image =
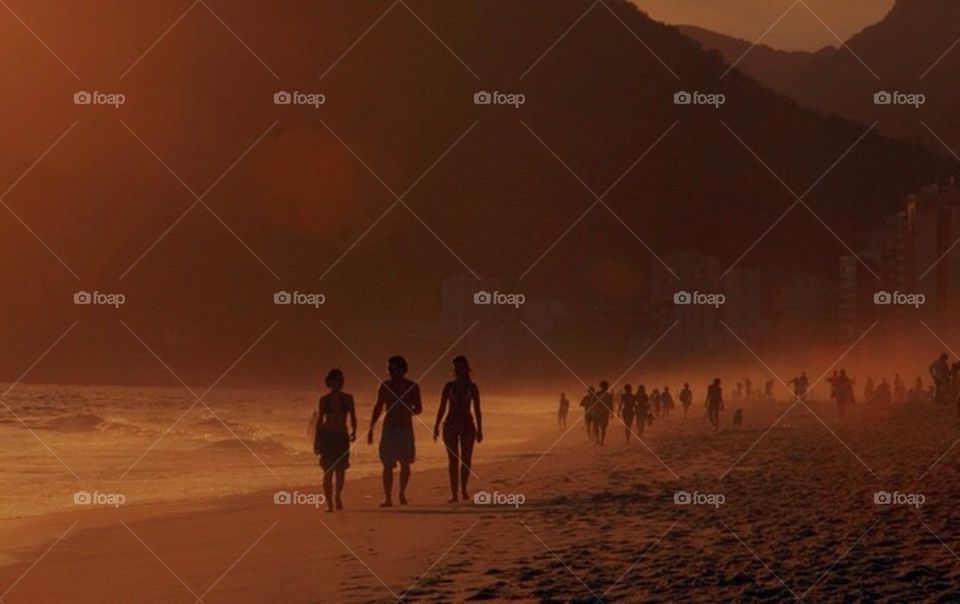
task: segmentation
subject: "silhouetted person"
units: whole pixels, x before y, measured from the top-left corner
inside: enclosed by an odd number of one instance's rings
[[[605,438],[610,419],[614,411],[613,395],[609,391],[609,386],[608,381],[604,380],[599,383],[599,389],[597,393],[598,400],[595,404],[597,414],[596,419],[597,443],[601,445],[605,445]]]
[[[801,374],[789,382],[793,385],[794,393],[796,398],[802,400],[808,395],[809,380],[804,370]]]
[[[645,389],[644,385],[639,385],[636,396],[636,406],[638,437],[642,437],[646,426],[651,423],[653,416],[651,412],[650,399]]]
[[[449,482],[452,496],[449,503],[455,503],[458,499],[458,485],[464,501],[468,499],[467,486],[471,470],[473,446],[483,440],[481,407],[478,386],[471,380],[469,364],[465,356],[458,356],[453,360],[455,379],[444,386],[434,428],[433,436],[435,443],[440,434],[440,424],[446,414],[446,418],[443,424],[443,441],[447,450]],[[474,409],[471,415],[471,403]]]
[[[663,415],[665,419],[669,418],[670,413],[674,407],[674,401],[672,395],[669,390],[669,386],[665,386],[663,391],[661,394],[661,403],[663,410]]]
[[[343,392],[344,376],[340,369],[331,369],[324,380],[330,392],[322,396],[319,401],[314,441],[314,453],[320,456],[319,462],[323,472],[323,486],[327,511],[343,510],[342,497],[346,470],[349,466],[350,443],[356,439],[357,421],[353,396]],[[334,499],[333,484],[334,475],[336,479],[336,491]],[[350,421],[350,431],[348,432],[347,423],[348,417]]]
[[[868,403],[874,402],[875,388],[872,376],[868,376],[864,388],[864,400]]]
[[[890,385],[886,378],[882,378],[880,383],[876,388],[874,392],[874,399],[877,404],[888,405],[892,403],[892,390]]]
[[[561,430],[566,427],[570,404],[569,400],[565,397],[565,393],[561,393],[560,397],[558,413],[558,426]]]
[[[901,378],[900,374],[896,373],[894,378],[893,387],[893,397],[895,402],[899,404],[906,402],[906,388],[904,383]]]
[[[720,378],[715,378],[712,383],[708,386],[705,404],[707,411],[708,417],[715,431],[718,431],[720,422],[719,415],[722,410],[724,405]]]
[[[688,383],[684,383],[684,387],[679,394],[679,398],[683,408],[683,415],[684,419],[686,419],[688,412],[689,407],[692,405],[693,398],[693,394],[690,388]]]
[[[855,397],[853,387],[853,380],[847,376],[845,369],[841,369],[839,373],[828,379],[830,380],[832,395],[836,402],[839,416],[843,416],[847,406],[855,404]]]
[[[654,416],[660,417],[662,412],[662,402],[661,395],[658,389],[655,388],[650,395],[650,401]]]
[[[752,382],[749,377],[744,378],[745,401],[752,401],[754,393],[752,386]]]
[[[621,418],[625,426],[625,437],[628,444],[630,441],[633,422],[636,415],[637,397],[633,394],[631,385],[627,383],[624,387],[624,391],[621,395],[618,410],[618,414]],[[643,423],[643,417],[640,423]]]
[[[407,502],[405,495],[410,476],[410,466],[415,460],[415,448],[412,418],[423,411],[419,386],[405,377],[408,370],[407,362],[401,355],[388,358],[388,371],[390,378],[381,384],[367,435],[368,444],[373,444],[373,429],[380,417],[385,412],[379,447],[379,454],[383,469],[383,486],[385,499],[380,507],[392,507],[392,490],[395,466],[400,463],[400,481],[398,493],[399,502],[404,506]]]
[[[930,365],[929,372],[933,380],[935,389],[935,398],[936,402],[944,402],[949,376],[948,354],[942,353],[939,358]]]
[[[774,392],[773,394],[774,380],[770,379],[765,382],[763,397],[765,401],[774,401]]]
[[[596,396],[594,387],[590,386],[587,391],[580,404],[584,411],[584,422],[588,440],[594,440],[594,420],[595,416],[594,409],[594,405],[596,401]]]

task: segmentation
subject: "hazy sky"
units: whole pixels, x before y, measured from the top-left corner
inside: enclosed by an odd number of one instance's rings
[[[778,20],[797,0],[632,0],[655,19],[670,23],[695,25],[754,42]],[[894,0],[805,0],[806,4],[839,36],[845,40],[865,27],[882,19],[894,4]],[[786,50],[816,50],[826,45],[837,45],[837,40],[824,25],[801,4],[797,5],[762,41],[767,45]]]

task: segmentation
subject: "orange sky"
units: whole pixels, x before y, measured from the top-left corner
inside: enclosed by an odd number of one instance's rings
[[[816,50],[826,45],[837,45],[837,40],[829,30],[845,40],[865,27],[882,19],[894,4],[894,0],[805,0],[807,6],[819,16],[829,29],[799,3],[763,40],[765,44],[784,50]],[[751,41],[757,41],[797,0],[632,0],[655,19],[670,23],[695,25]]]

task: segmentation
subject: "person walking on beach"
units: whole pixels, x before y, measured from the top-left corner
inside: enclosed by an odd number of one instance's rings
[[[845,369],[841,369],[837,375],[827,379],[831,382],[832,395],[836,402],[839,416],[843,417],[847,406],[855,404],[855,397],[853,387],[853,380],[849,378],[846,373]]]
[[[605,438],[610,419],[614,411],[613,395],[609,390],[609,385],[606,380],[602,380],[599,384],[599,390],[597,394],[598,400],[595,404],[596,415],[595,418],[597,438],[597,444],[601,445],[605,445]]]
[[[804,370],[801,375],[794,378],[789,383],[793,385],[795,397],[798,399],[802,400],[808,395],[809,380]]]
[[[659,417],[661,416],[662,408],[662,404],[661,395],[658,389],[655,388],[651,393],[650,398],[650,402],[653,412],[654,416]]]
[[[388,367],[389,379],[381,384],[367,435],[367,443],[373,445],[373,430],[382,414],[384,418],[379,447],[379,454],[383,469],[382,478],[385,498],[380,507],[392,507],[392,491],[395,467],[400,464],[400,482],[398,492],[398,498],[401,505],[408,504],[405,495],[410,477],[410,466],[415,460],[415,447],[413,425],[413,416],[418,415],[423,411],[419,387],[416,383],[406,378],[408,367],[406,360],[400,355],[388,358]]]
[[[342,495],[346,470],[349,466],[350,443],[356,440],[357,420],[353,396],[342,391],[344,384],[344,373],[339,369],[331,369],[326,376],[325,384],[331,390],[319,399],[316,427],[314,433],[314,453],[319,456],[319,463],[323,471],[323,486],[326,505],[326,511],[343,510]],[[336,490],[334,498],[333,483],[336,476]],[[350,431],[348,432],[347,423],[348,417],[350,422]]]
[[[565,393],[561,393],[560,397],[558,415],[558,427],[561,431],[566,427],[570,404],[569,400],[566,398]]]
[[[633,392],[630,384],[624,385],[624,391],[621,395],[618,410],[618,414],[625,426],[625,434],[626,442],[629,444],[633,428],[632,427],[633,422],[636,415],[637,399]],[[641,419],[641,425],[644,419]]]
[[[594,405],[596,401],[596,394],[593,386],[589,386],[586,394],[580,402],[580,406],[583,407],[584,421],[588,441],[592,441],[594,437],[594,420],[595,416],[594,411]]]
[[[638,388],[636,395],[636,411],[638,434],[638,438],[642,438],[646,426],[653,421],[650,406],[650,400],[648,394],[646,393],[645,386],[641,384]]]
[[[688,414],[688,408],[692,405],[693,395],[688,383],[684,383],[684,387],[679,394],[679,398],[683,408],[683,418],[686,419]]]
[[[944,402],[949,374],[948,354],[942,353],[939,358],[930,365],[929,372],[933,380],[935,388],[935,402]]]
[[[663,392],[661,394],[661,404],[663,411],[663,415],[664,419],[668,419],[670,414],[674,407],[674,401],[672,395],[669,390],[669,386],[664,386]]]
[[[715,431],[719,431],[719,415],[723,408],[723,401],[721,383],[720,378],[715,378],[712,383],[708,386],[705,405],[707,409],[708,417]]]
[[[444,386],[433,433],[435,443],[440,435],[440,425],[446,413],[446,419],[443,424],[443,442],[447,449],[449,481],[452,496],[448,503],[456,503],[458,499],[458,485],[463,499],[468,501],[467,485],[471,471],[473,447],[475,443],[481,443],[483,439],[481,407],[478,387],[471,379],[468,360],[463,356],[457,356],[453,361],[455,379]],[[474,414],[477,420],[474,424]],[[471,402],[473,410],[471,415]]]

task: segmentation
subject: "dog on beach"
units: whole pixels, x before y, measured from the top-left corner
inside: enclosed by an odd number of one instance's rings
[[[733,426],[738,427],[742,426],[743,416],[743,411],[741,407],[735,410],[732,422],[733,422]]]

